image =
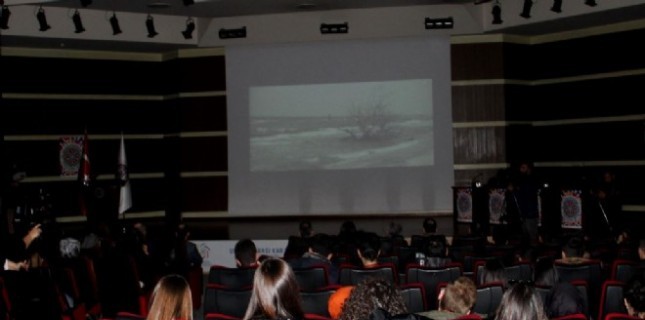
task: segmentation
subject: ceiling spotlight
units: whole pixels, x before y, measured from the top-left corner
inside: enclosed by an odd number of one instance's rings
[[[87,7],[88,5],[92,4],[92,0],[80,0],[80,2],[83,7]]]
[[[326,23],[321,24],[320,29],[321,34],[332,34],[336,33],[337,34],[344,33],[344,34],[348,33],[348,24],[346,21],[345,23],[339,24],[324,24]]]
[[[186,28],[182,33],[185,39],[192,39],[192,34],[195,29],[195,23],[193,19],[192,18],[188,18],[186,21]]]
[[[588,6],[596,6],[597,4],[595,0],[586,0],[585,3]]]
[[[553,3],[552,8],[551,6],[551,11],[558,13],[561,13],[562,11],[561,9],[563,0],[554,0]]]
[[[531,17],[530,12],[531,14],[531,10],[533,3],[533,1],[531,0],[524,0],[523,3],[523,9],[521,13],[520,12],[520,16],[527,19]]]
[[[40,7],[36,15],[39,25],[40,28],[38,29],[41,31],[45,31],[51,28],[52,27],[48,25],[46,18],[45,12],[43,8],[41,7]]]
[[[454,26],[454,22],[453,17],[441,18],[432,18],[426,17],[425,20],[425,29],[452,29]]]
[[[502,12],[501,5],[499,1],[495,1],[491,13],[493,17],[492,24],[502,24],[501,14]]]
[[[241,38],[245,38],[246,36],[246,28],[245,26],[237,29],[225,29],[223,28],[219,30],[219,37],[220,39]]]
[[[149,13],[146,20],[146,25],[148,33],[148,37],[151,38],[152,38],[159,34],[155,31],[154,23],[154,19]]]
[[[196,2],[193,0],[183,0],[184,5],[187,6],[192,5]]]
[[[8,24],[11,13],[9,10],[8,6],[4,5],[0,8],[0,29],[9,29],[9,28]]]
[[[73,15],[72,18],[75,28],[75,33],[81,33],[85,31],[85,28],[83,27],[79,11],[77,10],[76,10]]]
[[[120,29],[119,22],[117,18],[115,13],[114,12],[112,16],[109,20],[110,23],[112,28],[113,34],[114,35],[116,35],[122,33],[122,30]]]

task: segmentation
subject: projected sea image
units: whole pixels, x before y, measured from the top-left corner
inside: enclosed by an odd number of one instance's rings
[[[395,115],[372,112],[339,117],[331,116],[299,117],[255,117],[251,118],[250,133],[251,171],[323,170],[356,169],[365,168],[427,166],[434,164],[432,118],[427,115]]]

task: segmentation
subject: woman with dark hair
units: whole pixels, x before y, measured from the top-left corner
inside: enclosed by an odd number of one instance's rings
[[[159,280],[155,287],[151,297],[152,303],[146,320],[193,320],[192,297],[189,285],[185,279],[181,276],[176,274],[172,274],[164,277]]]
[[[642,273],[635,276],[630,280],[626,283],[624,290],[624,303],[626,308],[629,315],[637,317],[641,319],[645,319],[645,278]]]
[[[378,309],[382,309],[390,315],[397,315],[407,313],[407,308],[400,292],[392,284],[385,280],[377,278],[367,278],[352,289],[348,299],[344,303],[339,320],[352,320],[369,319],[371,314]]]
[[[293,320],[304,319],[304,313],[301,306],[300,290],[293,271],[285,261],[275,258],[268,258],[262,262],[256,271],[254,277],[252,295],[244,317],[245,320],[252,319],[291,319]]]
[[[497,320],[548,320],[543,307],[543,303],[539,295],[534,289],[533,287],[523,283],[518,283],[507,289],[497,310],[495,318]]]

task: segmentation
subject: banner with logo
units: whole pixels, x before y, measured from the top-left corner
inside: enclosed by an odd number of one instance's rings
[[[581,190],[563,190],[561,197],[561,210],[562,222],[561,227],[565,229],[582,229],[582,207]]]
[[[84,140],[82,136],[64,136],[59,138],[59,162],[60,164],[61,176],[76,176],[79,170],[82,153],[83,145],[83,140]]]

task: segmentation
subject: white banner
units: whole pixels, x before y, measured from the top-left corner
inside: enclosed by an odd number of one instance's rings
[[[206,240],[202,241],[198,240],[191,241],[196,244],[199,251],[203,258],[202,266],[204,273],[207,273],[212,265],[219,265],[227,267],[236,267],[235,262],[234,247],[238,240]],[[257,252],[261,255],[273,256],[281,258],[284,254],[288,241],[286,240],[253,240],[257,248]]]

